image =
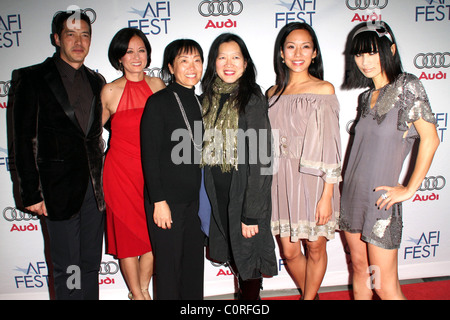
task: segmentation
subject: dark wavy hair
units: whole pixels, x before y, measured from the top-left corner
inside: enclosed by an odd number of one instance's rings
[[[364,76],[356,65],[355,59],[355,55],[366,53],[379,53],[381,69],[386,73],[389,83],[392,83],[403,70],[401,59],[399,53],[398,46],[392,31],[388,24],[382,21],[376,21],[375,24],[370,22],[364,22],[357,25],[349,34],[347,41],[345,52],[346,63],[344,79],[341,89],[372,88],[374,85],[372,80]],[[391,48],[394,43],[396,48],[394,54],[392,54]]]
[[[289,69],[283,62],[281,55],[281,51],[283,50],[286,39],[291,32],[297,30],[306,30],[311,36],[313,43],[313,48],[316,52],[316,56],[313,63],[310,64],[308,71],[311,75],[321,80],[324,78],[323,61],[319,44],[318,39],[315,32],[311,26],[305,23],[299,22],[291,22],[293,23],[286,24],[279,32],[276,39],[274,49],[274,69],[276,76],[276,85],[277,87],[274,95],[283,93],[289,81]]]
[[[108,57],[110,62],[113,67],[117,70],[123,71],[121,65],[119,61],[127,52],[129,43],[132,37],[137,36],[142,39],[146,48],[147,54],[147,61],[146,68],[150,65],[151,59],[151,47],[149,42],[147,38],[144,33],[140,30],[135,28],[123,28],[116,33],[111,42],[108,51]]]
[[[163,81],[167,84],[173,83],[176,79],[170,72],[169,65],[173,66],[176,56],[183,53],[190,54],[195,53],[193,52],[198,51],[203,64],[204,59],[202,47],[194,40],[190,39],[179,39],[173,41],[167,45],[165,49],[164,54],[162,69],[162,75]]]
[[[232,98],[236,99],[236,106],[240,114],[245,112],[245,108],[253,94],[258,95],[262,95],[261,89],[256,82],[256,75],[257,73],[256,68],[245,43],[242,38],[235,34],[229,33],[225,33],[218,36],[213,42],[209,51],[207,67],[202,82],[202,87],[204,98],[212,102],[213,90],[213,86],[216,76],[216,60],[218,56],[219,48],[221,44],[233,41],[237,43],[240,48],[244,59],[247,64],[245,71],[239,79],[239,84],[237,87],[236,92],[232,93]]]

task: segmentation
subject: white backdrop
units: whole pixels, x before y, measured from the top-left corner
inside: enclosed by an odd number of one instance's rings
[[[412,199],[404,203],[404,222],[403,239],[399,254],[399,275],[403,279],[450,275],[450,241],[449,192],[445,182],[449,173],[446,160],[449,156],[447,131],[448,119],[450,49],[450,0],[227,0],[212,1],[190,0],[132,0],[128,1],[110,0],[42,0],[38,1],[24,0],[11,1],[1,0],[0,8],[0,213],[0,299],[49,299],[48,272],[44,250],[45,246],[41,221],[16,209],[8,155],[7,98],[12,70],[41,62],[55,52],[49,41],[51,19],[56,12],[74,5],[85,10],[93,21],[93,34],[91,50],[85,64],[98,71],[110,82],[121,75],[110,66],[107,57],[107,49],[114,34],[123,27],[137,27],[147,34],[153,49],[149,73],[157,75],[162,62],[162,51],[170,41],[180,38],[193,38],[202,45],[206,57],[212,40],[222,32],[232,32],[241,36],[247,44],[258,71],[258,82],[266,91],[275,81],[272,62],[274,40],[280,28],[290,21],[303,21],[312,25],[317,33],[324,58],[325,78],[335,85],[337,95],[341,105],[340,125],[343,150],[345,150],[349,136],[347,129],[355,115],[357,97],[361,90],[340,91],[344,70],[344,58],[343,53],[347,35],[358,22],[382,18],[393,28],[405,69],[422,79],[438,121],[441,144],[425,181]],[[322,286],[349,284],[349,259],[341,235],[337,233],[336,238],[328,243],[329,266]],[[100,278],[101,299],[126,299],[127,290],[119,270],[117,260],[104,254]],[[234,292],[233,277],[228,269],[205,262],[205,296],[212,296]],[[264,290],[295,288],[294,285],[279,258],[279,275],[264,281]]]

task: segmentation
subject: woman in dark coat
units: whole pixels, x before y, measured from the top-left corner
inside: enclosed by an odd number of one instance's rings
[[[202,164],[205,169],[205,186],[212,205],[212,215],[209,236],[209,256],[212,260],[228,264],[239,280],[239,297],[243,299],[258,299],[263,276],[273,276],[277,274],[274,240],[270,231],[271,208],[271,132],[267,113],[268,107],[267,102],[255,80],[256,70],[243,40],[236,35],[227,33],[219,36],[213,43],[209,52],[208,64],[202,84],[203,94],[203,119],[205,130]]]

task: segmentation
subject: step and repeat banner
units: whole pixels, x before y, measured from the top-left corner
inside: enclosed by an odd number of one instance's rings
[[[15,194],[18,188],[13,182],[13,164],[9,162],[10,149],[8,124],[9,116],[7,101],[12,70],[41,62],[55,53],[50,41],[51,20],[57,11],[80,8],[88,14],[92,21],[93,32],[91,49],[85,64],[98,71],[110,82],[121,76],[108,62],[107,52],[111,39],[118,30],[125,27],[139,28],[147,35],[152,47],[152,61],[147,73],[158,77],[161,67],[163,50],[168,43],[179,38],[191,38],[199,42],[207,56],[210,45],[216,36],[224,32],[236,33],[244,39],[256,64],[259,84],[265,90],[275,83],[272,61],[274,41],[279,30],[288,22],[301,21],[312,25],[318,36],[324,59],[325,79],[334,84],[341,107],[340,120],[342,145],[345,152],[349,135],[349,129],[356,114],[357,97],[362,90],[340,91],[344,73],[345,58],[343,54],[348,34],[355,25],[364,21],[383,20],[390,24],[395,34],[405,70],[419,77],[426,88],[438,125],[438,132],[441,143],[429,172],[416,194],[404,204],[404,221],[403,238],[398,257],[400,279],[407,279],[450,275],[450,196],[446,181],[450,174],[448,167],[450,135],[447,131],[450,95],[450,0],[204,0],[132,0],[128,1],[110,0],[38,0],[0,1],[0,250],[0,299],[49,299],[50,268],[47,264],[46,235],[41,220],[19,210]],[[349,255],[343,236],[336,232],[336,238],[328,242],[328,266],[323,287],[349,284]],[[105,253],[100,272],[101,299],[127,299],[127,289],[119,269],[118,261]],[[232,273],[225,267],[205,260],[205,295],[209,297],[235,292],[235,285]],[[264,281],[264,290],[296,288],[287,272],[277,246],[279,275]]]

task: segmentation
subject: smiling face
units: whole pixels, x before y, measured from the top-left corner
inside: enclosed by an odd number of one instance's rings
[[[89,52],[91,40],[89,25],[83,20],[74,20],[68,19],[64,24],[64,26],[60,36],[57,34],[54,35],[56,44],[60,49],[60,58],[77,70],[84,62],[84,60]]]
[[[136,74],[141,74],[143,70],[147,64],[147,51],[144,43],[142,39],[138,36],[133,36],[129,42],[128,48],[125,54],[119,61],[122,65],[125,74],[128,75],[138,73]]]
[[[197,84],[200,80],[202,75],[203,69],[203,64],[200,53],[196,50],[190,52],[181,52],[174,58],[173,65],[169,64],[169,69],[175,78],[176,82],[184,87],[191,88]]]
[[[217,59],[216,60],[216,70],[217,74],[224,82],[229,83],[233,83],[237,81],[243,74],[247,66],[247,63],[244,58],[240,48],[238,44],[234,41],[233,41],[223,43],[219,46]]]
[[[285,63],[288,68],[293,72],[300,72],[307,71],[312,61],[316,56],[316,51],[314,47],[312,38],[310,34],[307,30],[298,29],[293,31],[287,36],[283,47],[281,51],[281,56]]]

